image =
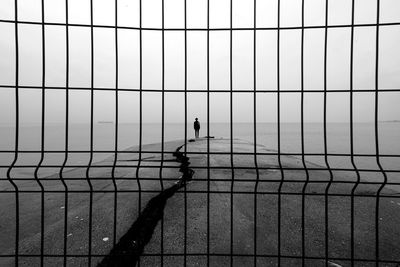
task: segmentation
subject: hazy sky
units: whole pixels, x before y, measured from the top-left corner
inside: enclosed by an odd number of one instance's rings
[[[248,90],[250,93],[235,93],[233,99],[234,122],[251,122],[253,118],[253,90],[277,90],[277,30],[258,30],[256,37],[256,89],[253,78],[253,52],[254,36],[252,30],[233,31],[232,86],[234,90]],[[182,90],[182,93],[165,92],[165,122],[184,122],[184,31],[165,31],[164,42],[164,90]],[[19,86],[42,86],[42,26],[20,23],[19,28]],[[327,63],[327,90],[348,90],[350,85],[350,28],[330,28],[328,32]],[[375,49],[376,27],[355,27],[354,35],[354,90],[365,89],[375,89]],[[400,26],[381,26],[379,44],[379,89],[400,89]],[[61,25],[45,25],[45,86],[66,87],[66,27]],[[91,88],[90,27],[70,26],[69,86]],[[94,88],[115,88],[115,28],[94,28]],[[280,31],[280,86],[282,90],[301,90],[301,29]],[[118,88],[139,89],[139,31],[134,29],[118,29]],[[230,90],[230,31],[210,31],[209,40],[209,89]],[[305,29],[304,34],[304,90],[324,90],[324,29]],[[207,90],[207,31],[188,31],[187,36],[187,86],[189,90]],[[162,31],[143,30],[143,89],[162,90]],[[0,85],[15,85],[15,39],[13,23],[0,22]],[[20,89],[20,123],[41,121],[41,89]],[[87,122],[90,118],[90,90],[70,90],[70,122]],[[115,120],[115,90],[94,91],[94,120]],[[332,122],[345,122],[349,120],[349,93],[331,93],[327,97],[328,120]],[[46,91],[46,122],[63,122],[65,118],[65,90],[50,90]],[[137,122],[139,117],[139,92],[119,92],[119,113],[121,122]],[[354,114],[356,122],[374,121],[374,92],[354,92]],[[261,122],[276,122],[277,93],[257,93],[257,120]],[[400,92],[381,92],[379,98],[380,120],[400,119]],[[207,28],[207,0],[187,0],[187,28]],[[243,0],[233,0],[233,27],[246,28],[254,27],[253,1]],[[118,0],[118,26],[139,27],[139,0]],[[257,0],[256,27],[277,27],[277,0]],[[229,122],[229,93],[210,93],[210,122]],[[159,122],[161,118],[162,92],[143,93],[143,122]],[[351,24],[351,0],[330,0],[328,22],[331,25]],[[300,120],[300,93],[281,93],[281,114],[283,122],[295,122]],[[146,28],[160,28],[162,24],[161,10],[161,0],[142,0],[142,26]],[[97,25],[115,25],[115,0],[93,0],[94,10],[93,22]],[[165,28],[184,28],[184,0],[165,0]],[[210,28],[229,28],[229,0],[210,0]],[[281,0],[281,27],[301,26],[301,0]],[[305,93],[304,121],[317,122],[323,120],[323,93]],[[15,120],[15,90],[11,88],[0,88],[0,123],[9,123]],[[305,0],[305,26],[325,25],[325,0]],[[203,92],[188,93],[188,118],[197,117],[206,123],[207,111],[207,94]],[[69,23],[90,24],[90,0],[69,0]],[[376,0],[355,0],[355,24],[376,23]],[[18,20],[41,22],[41,0],[18,0]],[[45,22],[65,23],[65,0],[45,0]],[[400,22],[400,0],[380,0],[380,23]],[[0,0],[0,20],[14,20],[14,0]]]

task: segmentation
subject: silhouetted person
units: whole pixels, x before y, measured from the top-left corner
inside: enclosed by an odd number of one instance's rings
[[[199,138],[200,122],[199,123],[198,118],[195,118],[194,125],[195,134],[195,138]]]

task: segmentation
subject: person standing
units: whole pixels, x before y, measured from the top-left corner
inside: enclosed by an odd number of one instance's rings
[[[195,138],[199,138],[200,122],[199,123],[198,118],[195,118],[194,125],[195,134]]]

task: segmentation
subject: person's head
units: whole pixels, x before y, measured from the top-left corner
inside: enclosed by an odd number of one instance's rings
[[[195,118],[196,122],[198,119],[199,118]]]

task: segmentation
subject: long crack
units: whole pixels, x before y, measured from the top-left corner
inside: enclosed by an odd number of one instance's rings
[[[183,146],[178,147],[173,154],[176,158],[177,162],[181,163],[179,171],[183,174],[176,183],[170,187],[164,190],[159,194],[151,199],[147,204],[145,208],[131,227],[113,248],[107,256],[98,264],[99,267],[108,266],[135,266],[144,250],[144,248],[151,239],[158,222],[163,216],[167,200],[171,197],[188,182],[192,179],[194,172],[189,166],[190,164],[189,159],[180,151]]]

